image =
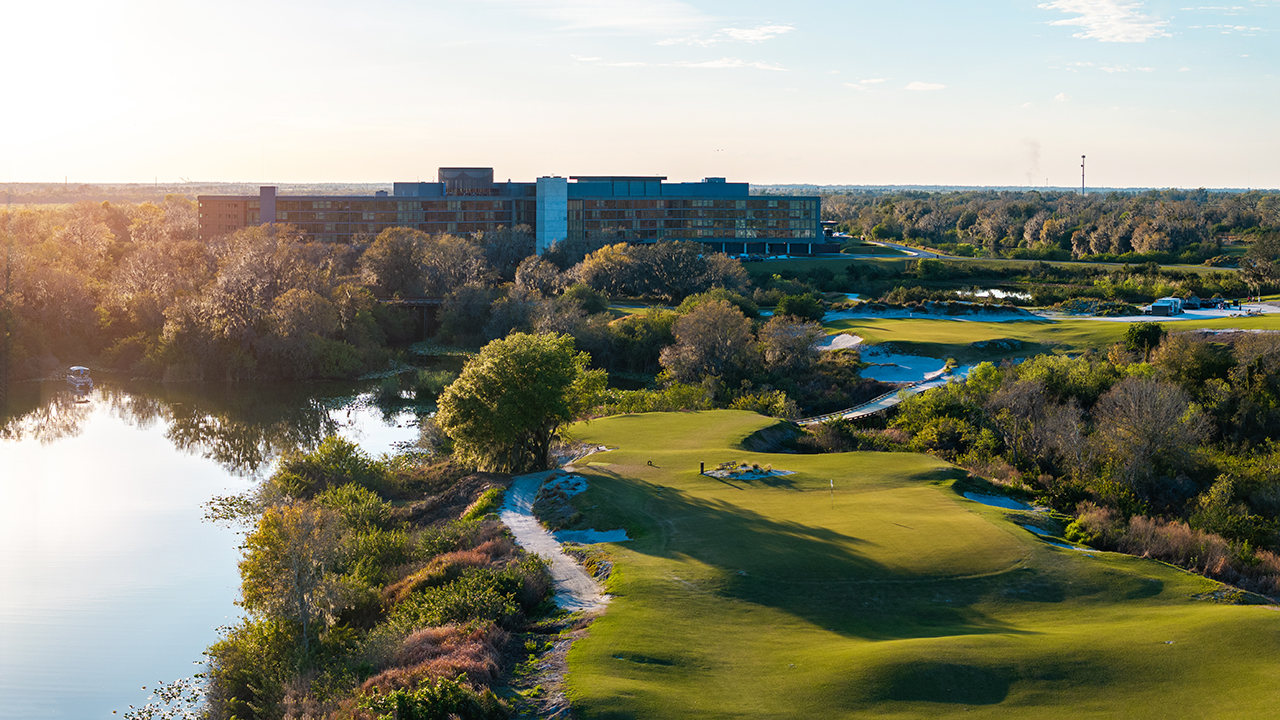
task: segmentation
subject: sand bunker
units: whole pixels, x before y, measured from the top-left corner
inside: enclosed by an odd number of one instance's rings
[[[872,346],[861,350],[861,360],[871,364],[860,372],[862,377],[885,382],[919,382],[939,374],[945,367],[945,361],[933,358],[895,353],[877,346]]]
[[[831,335],[820,341],[815,344],[815,348],[821,351],[827,351],[851,348],[860,345],[863,341],[861,337],[852,334],[840,333],[842,334]]]
[[[976,493],[966,492],[962,494],[966,499],[986,505],[1005,509],[1020,510],[1033,510],[1032,506],[1028,504],[1009,497],[982,494]]]

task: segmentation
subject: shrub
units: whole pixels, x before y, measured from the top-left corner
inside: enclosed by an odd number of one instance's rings
[[[714,288],[705,292],[689,296],[676,308],[676,312],[681,315],[686,315],[697,307],[708,302],[723,300],[728,302],[736,307],[749,319],[759,318],[759,308],[757,302],[742,295],[723,288]]]
[[[341,567],[350,575],[371,586],[379,586],[385,584],[390,578],[391,570],[409,561],[412,556],[411,542],[407,533],[398,530],[394,531],[373,528],[348,535],[343,542]]]
[[[520,608],[511,590],[519,589],[519,585],[511,589],[512,583],[502,574],[486,568],[468,570],[458,579],[444,585],[426,588],[410,595],[394,609],[388,622],[391,626],[406,629],[453,623],[490,622],[506,625],[516,617]]]
[[[1070,541],[1101,548],[1114,548],[1126,530],[1123,518],[1115,509],[1103,507],[1087,501],[1079,505],[1077,518],[1067,526],[1064,537]]]
[[[460,518],[464,521],[477,520],[494,511],[500,506],[500,501],[502,494],[502,489],[494,487],[484,491],[464,512]]]
[[[391,505],[383,500],[374,492],[360,485],[353,483],[349,483],[336,487],[330,488],[316,496],[316,502],[337,511],[341,516],[345,525],[350,528],[365,530],[386,527],[391,517]]]
[[[442,525],[433,526],[420,533],[418,540],[417,557],[428,560],[442,554],[458,550],[470,549],[482,542],[487,529],[483,522],[458,520]]]
[[[420,404],[427,404],[434,403],[444,389],[458,377],[457,373],[446,370],[433,371],[424,369],[419,370],[414,380],[413,389],[414,401]]]
[[[359,707],[374,712],[378,720],[436,720],[440,718],[456,718],[460,720],[494,720],[509,717],[509,711],[491,690],[477,691],[459,679],[441,678],[433,682],[426,682],[413,691],[401,688],[384,695],[365,695],[358,702]]]
[[[450,583],[458,579],[469,569],[487,566],[492,561],[490,556],[476,550],[462,550],[445,553],[436,557],[424,568],[387,587],[382,594],[389,604],[397,604],[405,600],[413,593]]]
[[[604,401],[598,410],[606,415],[651,412],[671,412],[685,410],[703,410],[713,408],[713,394],[705,385],[674,382],[661,389],[631,391],[610,389],[605,392]]]
[[[787,315],[806,320],[821,321],[826,312],[819,297],[813,293],[806,293],[801,295],[786,295],[778,302],[773,315],[782,316]]]
[[[575,283],[567,288],[563,293],[562,297],[568,300],[578,302],[586,314],[591,315],[607,312],[610,299],[608,295],[587,285],[580,283]]]
[[[732,401],[730,405],[731,409],[745,410],[754,412],[771,417],[789,419],[797,417],[799,413],[799,407],[782,390],[773,390],[741,395]]]
[[[280,494],[302,499],[309,499],[331,487],[353,483],[377,492],[387,489],[389,479],[385,468],[381,463],[371,459],[353,443],[334,434],[328,437],[312,452],[289,451],[282,456],[279,467],[268,481],[270,488]]]

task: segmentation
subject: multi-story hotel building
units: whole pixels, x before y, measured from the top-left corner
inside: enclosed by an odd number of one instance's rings
[[[819,197],[751,196],[748,183],[730,183],[719,177],[692,183],[668,183],[662,176],[602,176],[540,177],[534,182],[494,182],[492,168],[440,168],[437,182],[394,183],[391,194],[381,190],[373,196],[277,196],[275,187],[262,187],[258,196],[199,196],[200,238],[209,239],[244,227],[274,222],[294,224],[317,240],[343,242],[361,234],[372,236],[389,227],[412,227],[428,233],[464,234],[526,224],[534,230],[539,255],[559,240],[607,234],[623,242],[650,243],[665,240],[698,241],[727,254],[807,255],[839,250],[825,240],[820,221]]]

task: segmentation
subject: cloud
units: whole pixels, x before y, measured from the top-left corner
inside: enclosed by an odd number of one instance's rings
[[[1054,100],[1060,102],[1069,102],[1072,98],[1064,92],[1062,92],[1055,96],[1054,95]]]
[[[736,41],[753,43],[765,41],[794,30],[793,26],[779,25],[770,25],[753,28],[725,28],[720,31]]]
[[[681,61],[666,63],[654,63],[639,61],[623,61],[605,62],[600,58],[583,58],[575,57],[576,60],[606,67],[632,68],[637,67],[674,67],[704,69],[727,69],[750,68],[763,70],[785,72],[786,68],[780,66],[758,61],[753,62],[731,57],[724,57],[716,60],[693,62],[695,61]]]
[[[1215,25],[1189,26],[1193,29],[1216,29],[1222,34],[1233,34],[1237,33],[1249,36],[1255,36],[1259,34],[1268,32],[1266,28],[1252,26],[1238,25],[1214,24]]]
[[[1105,72],[1110,73],[1139,72],[1153,72],[1155,68],[1147,67],[1137,67],[1126,65],[1122,65],[1120,66],[1104,66],[1099,69]]]
[[[1027,102],[1020,106],[1024,109],[1029,109],[1035,106],[1033,102]]]
[[[762,62],[750,62],[735,58],[725,57],[717,60],[698,62],[690,62],[686,61],[673,63],[669,66],[695,68],[725,69],[750,68],[773,71],[786,71],[786,68]]]
[[[592,62],[592,63],[601,61],[604,58],[598,57],[586,57],[573,55],[575,56],[572,56],[575,61],[582,62]]]
[[[1171,37],[1164,29],[1169,22],[1140,13],[1142,2],[1122,2],[1118,0],[1054,0],[1037,6],[1042,9],[1057,10],[1078,15],[1071,18],[1053,21],[1050,25],[1082,28],[1081,32],[1075,33],[1073,37],[1084,39],[1094,39],[1104,42],[1119,42],[1134,43],[1156,38]]]
[[[762,25],[757,27],[743,28],[723,28],[709,36],[704,37],[697,34],[676,38],[670,38],[659,41],[657,45],[690,45],[706,47],[724,42],[738,42],[757,43],[766,41],[795,30],[794,26],[784,25]]]
[[[491,3],[506,6],[512,10],[557,22],[560,30],[605,32],[628,34],[653,34],[691,31],[715,20],[690,4],[676,0],[487,0]]]
[[[1191,68],[1187,67],[1183,67],[1179,69],[1179,72],[1187,72],[1191,71]]]
[[[905,86],[904,89],[914,91],[929,91],[944,89],[946,86],[942,84],[919,82],[921,81],[914,81]]]
[[[863,84],[876,84],[886,82],[886,79],[882,78],[875,78],[871,79],[866,79],[859,81]]]

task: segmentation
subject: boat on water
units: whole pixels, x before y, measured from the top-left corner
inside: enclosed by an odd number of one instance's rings
[[[88,390],[93,388],[93,382],[88,368],[81,366],[71,366],[66,376],[67,383],[77,390]]]

